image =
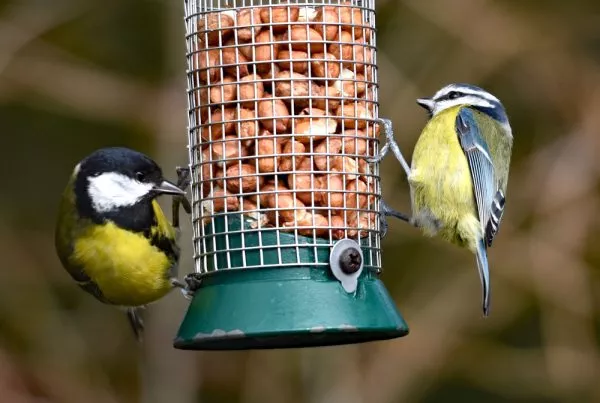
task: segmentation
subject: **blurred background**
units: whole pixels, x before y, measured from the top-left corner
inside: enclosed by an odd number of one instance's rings
[[[600,402],[599,229],[600,121],[600,6],[597,1],[377,0],[378,52],[381,116],[393,118],[398,141],[408,158],[427,117],[414,98],[431,95],[448,82],[469,82],[486,88],[505,102],[516,137],[506,215],[490,256],[494,292],[492,316],[484,320],[480,311],[480,286],[473,255],[436,239],[427,239],[401,222],[393,222],[383,245],[383,280],[412,330],[406,338],[361,345],[301,350],[234,352],[186,352],[173,349],[171,344],[188,303],[176,292],[150,308],[146,316],[146,344],[137,345],[121,312],[101,304],[73,285],[54,253],[53,224],[60,195],[74,165],[89,152],[101,146],[124,145],[149,153],[174,177],[168,167],[187,163],[187,149],[183,1],[171,0],[5,0],[0,3],[0,117],[1,127],[0,219],[0,401],[10,403],[214,402],[407,403],[470,402]],[[399,165],[391,156],[382,165],[384,196],[399,210],[409,210],[408,185]],[[183,274],[192,270],[190,242],[184,244]]]

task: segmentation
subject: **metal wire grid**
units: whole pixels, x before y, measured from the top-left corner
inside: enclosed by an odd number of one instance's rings
[[[378,115],[375,39],[374,0],[355,0],[351,2],[305,2],[243,1],[230,3],[184,0],[187,43],[189,112],[189,145],[192,181],[194,259],[197,272],[204,273],[217,267],[217,253],[226,253],[227,268],[233,267],[230,254],[242,252],[242,268],[263,267],[266,250],[277,251],[280,267],[304,264],[326,265],[326,263],[301,261],[300,248],[316,248],[328,247],[345,236],[360,241],[369,256],[366,269],[380,270],[380,238],[377,212],[380,190],[378,166],[366,164],[365,157],[377,154],[379,127],[375,121]],[[293,244],[266,244],[262,240],[268,231],[295,234]],[[281,258],[281,249],[296,248],[296,262]],[[245,256],[252,251],[259,251],[260,264],[249,264]],[[233,230],[230,223],[235,216],[250,224]],[[215,219],[224,218],[226,233],[216,231]],[[258,235],[258,245],[250,246],[246,240],[250,234]],[[241,236],[241,244],[234,248],[228,240],[237,235]],[[219,236],[225,239],[225,250],[215,242]]]

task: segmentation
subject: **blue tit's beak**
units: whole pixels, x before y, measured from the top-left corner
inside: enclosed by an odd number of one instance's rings
[[[433,111],[435,103],[432,99],[426,98],[419,98],[418,100],[417,98],[417,103],[431,113]]]
[[[162,180],[164,181],[159,185],[155,186],[153,190],[157,193],[160,194],[183,195],[185,194],[185,192],[174,184],[166,180]]]

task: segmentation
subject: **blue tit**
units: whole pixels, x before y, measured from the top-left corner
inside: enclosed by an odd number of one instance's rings
[[[490,297],[490,284],[487,251],[497,234],[503,216],[513,140],[512,132],[505,109],[498,98],[481,88],[466,84],[451,84],[441,89],[431,98],[417,99],[418,104],[428,111],[430,117],[415,146],[408,178],[411,191],[412,215],[410,222],[429,236],[437,235],[444,239],[461,247],[467,248],[475,254],[483,291],[483,312],[486,317],[489,313]]]
[[[77,164],[63,193],[55,229],[55,245],[58,256],[63,266],[80,287],[102,302],[124,308],[138,340],[144,327],[138,309],[163,297],[175,286],[182,287],[181,283],[176,279],[180,250],[178,246],[176,230],[166,218],[156,199],[158,195],[168,194],[178,198],[186,197],[183,190],[164,178],[160,167],[147,155],[125,148],[100,148]]]

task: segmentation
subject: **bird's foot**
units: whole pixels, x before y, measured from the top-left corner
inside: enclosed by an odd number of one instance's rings
[[[381,238],[385,237],[388,229],[387,217],[391,216],[402,220],[414,226],[413,220],[409,216],[394,209],[390,207],[387,203],[380,199],[379,205],[380,203],[380,212],[379,219]]]
[[[403,168],[407,176],[410,176],[411,170],[402,153],[395,139],[391,120],[381,118],[383,119],[379,119],[383,127],[383,131],[386,138],[386,142],[380,151],[378,155],[372,158],[368,158],[366,162],[372,163],[376,163],[381,162],[388,152],[391,150],[395,157],[399,161]]]
[[[183,295],[188,300],[192,299],[195,294],[196,290],[200,287],[202,281],[198,274],[199,273],[189,273],[184,279],[185,283],[180,281],[177,279],[173,279],[172,282],[173,286],[180,288]]]
[[[182,205],[184,209],[187,214],[191,214],[192,210],[191,204],[188,198],[185,195],[173,197],[172,202],[172,223],[175,228],[179,228],[179,206]],[[186,191],[190,184],[191,180],[190,169],[186,167],[180,167],[176,167],[177,178],[177,182],[176,184],[181,190]]]
[[[177,180],[177,185],[181,190],[186,191],[189,186],[191,182],[191,178],[190,169],[187,167],[176,166]]]

